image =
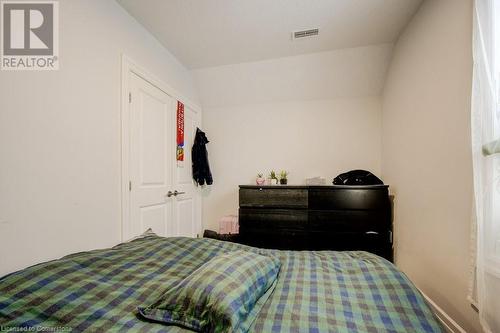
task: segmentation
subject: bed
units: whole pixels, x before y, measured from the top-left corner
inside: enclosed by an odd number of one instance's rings
[[[61,259],[37,265],[6,276],[0,279],[0,324],[1,328],[51,328],[59,331],[88,332],[188,332],[179,326],[169,326],[141,319],[137,312],[138,307],[151,304],[161,292],[175,285],[216,255],[242,250],[278,258],[281,263],[281,269],[274,290],[250,327],[249,332],[443,332],[439,322],[421,295],[405,275],[384,259],[366,252],[300,251],[265,250],[211,239],[168,238],[149,235],[111,248],[73,254]]]

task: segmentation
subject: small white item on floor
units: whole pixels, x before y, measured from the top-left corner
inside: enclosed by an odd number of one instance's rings
[[[223,216],[219,222],[219,234],[237,234],[239,233],[239,229],[238,216],[236,215],[226,215],[228,216]]]
[[[306,185],[326,185],[326,179],[322,177],[314,177],[312,178],[307,178],[306,181]]]

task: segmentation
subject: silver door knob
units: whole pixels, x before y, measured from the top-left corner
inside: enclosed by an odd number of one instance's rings
[[[180,192],[176,190],[175,190],[173,194],[175,196],[183,194],[185,194],[185,192]]]
[[[170,191],[168,191],[166,195],[166,197],[170,198],[171,197],[176,195],[174,192]]]

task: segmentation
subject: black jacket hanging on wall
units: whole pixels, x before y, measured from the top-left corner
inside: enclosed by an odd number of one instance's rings
[[[192,149],[192,168],[193,178],[198,185],[213,185],[213,180],[209,165],[208,157],[208,153],[205,145],[209,142],[204,132],[197,128],[196,134],[194,142]]]

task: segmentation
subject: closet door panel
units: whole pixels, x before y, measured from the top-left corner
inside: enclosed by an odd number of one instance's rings
[[[184,161],[176,163],[174,167],[174,175],[175,182],[174,186],[179,194],[175,196],[174,205],[174,223],[177,236],[196,237],[201,233],[201,205],[200,190],[195,184],[192,177],[192,168],[191,149],[193,145],[196,129],[199,125],[199,115],[189,107],[185,106],[184,122]]]
[[[162,236],[173,236],[172,216],[174,207],[172,197],[168,197],[168,192],[173,190],[173,161],[172,136],[174,131],[172,99],[169,95],[137,75],[131,74],[130,78],[131,84],[130,121],[130,146],[129,159],[130,181],[130,225],[127,231],[129,238],[139,235],[147,229],[152,228],[154,232]]]

